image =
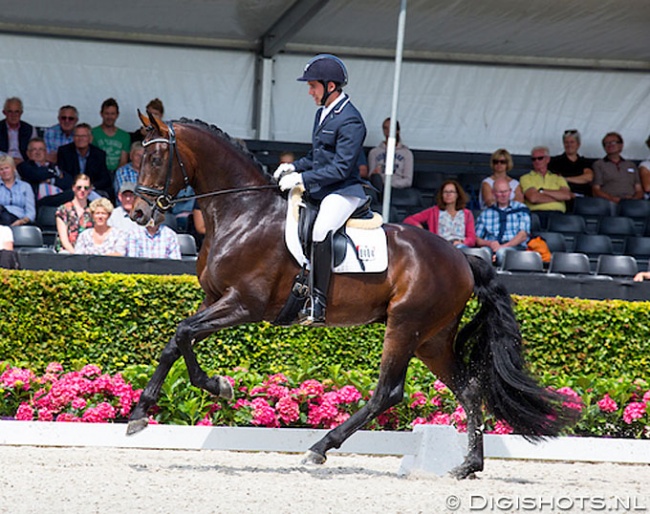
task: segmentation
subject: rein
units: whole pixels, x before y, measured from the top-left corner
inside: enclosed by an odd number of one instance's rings
[[[163,143],[168,145],[170,149],[170,153],[164,189],[148,187],[147,186],[137,185],[134,193],[152,207],[164,213],[170,209],[176,204],[181,202],[226,194],[232,194],[269,189],[277,189],[277,185],[273,184],[258,186],[251,186],[220,190],[178,198],[172,198],[168,192],[172,174],[174,157],[175,155],[182,172],[185,186],[189,186],[189,179],[179,152],[176,147],[176,138],[172,123],[167,124],[170,136],[166,139],[161,137],[152,139],[142,143],[143,147],[158,143]],[[155,197],[155,200],[151,200],[147,197]]]

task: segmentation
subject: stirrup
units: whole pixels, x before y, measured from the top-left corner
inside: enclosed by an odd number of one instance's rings
[[[323,326],[327,323],[325,319],[326,313],[326,304],[323,297],[322,299],[319,295],[312,295],[307,298],[304,306],[299,315],[299,324],[305,326]]]

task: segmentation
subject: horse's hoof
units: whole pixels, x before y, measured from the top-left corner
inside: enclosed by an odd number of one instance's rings
[[[303,457],[301,463],[307,465],[311,464],[316,465],[321,465],[325,463],[327,459],[325,455],[319,454],[311,450],[308,450]]]
[[[132,435],[137,433],[145,429],[148,425],[148,420],[147,417],[129,421],[127,427],[126,435]]]
[[[219,389],[219,396],[224,399],[228,400],[232,400],[234,397],[234,393],[233,388],[230,382],[225,378],[220,376],[218,379]]]
[[[461,465],[451,470],[449,473],[451,476],[459,480],[468,479],[476,479],[477,477],[475,473],[476,470],[469,466]]]

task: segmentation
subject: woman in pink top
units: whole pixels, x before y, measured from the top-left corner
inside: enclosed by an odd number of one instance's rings
[[[468,201],[468,197],[458,182],[454,180],[448,180],[443,183],[436,196],[436,205],[406,218],[402,222],[423,228],[427,227],[429,231],[438,235],[449,241],[456,246],[474,247],[476,239],[473,213],[465,207]]]

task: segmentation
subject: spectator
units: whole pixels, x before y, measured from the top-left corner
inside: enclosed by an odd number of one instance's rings
[[[108,98],[102,103],[100,113],[102,119],[102,123],[92,129],[92,143],[103,150],[106,154],[106,166],[112,175],[119,167],[127,164],[130,148],[131,140],[129,133],[117,127],[116,122],[119,116],[119,107],[117,101],[113,98]]]
[[[481,210],[496,203],[493,194],[493,189],[494,181],[499,178],[504,178],[508,180],[511,188],[511,199],[521,203],[524,203],[524,197],[520,182],[506,174],[513,168],[513,160],[511,154],[505,149],[501,148],[496,150],[491,157],[490,165],[493,172],[492,175],[484,179],[481,183],[481,188],[479,194],[479,203]]]
[[[118,198],[120,205],[114,209],[108,221],[108,225],[120,229],[122,232],[127,233],[140,226],[129,217],[135,201],[135,192],[136,184],[132,182],[124,182],[118,191]]]
[[[181,259],[181,254],[177,234],[171,229],[165,225],[148,224],[147,226],[142,226],[138,225],[135,230],[129,233],[127,240],[127,256],[132,257],[144,258]]]
[[[116,170],[114,184],[114,191],[118,192],[120,189],[123,183],[137,183],[140,169],[144,152],[144,148],[140,142],[136,142],[131,145],[130,156],[130,161]],[[119,196],[118,198],[118,205],[119,203]]]
[[[57,166],[47,160],[47,153],[45,141],[40,138],[33,138],[29,143],[27,149],[28,159],[18,165],[18,171],[22,179],[32,186],[37,202],[37,206],[45,205],[52,206],[58,206],[73,199],[72,186],[73,176],[60,170]]]
[[[159,98],[154,98],[148,103],[145,110],[150,112],[158,119],[162,120],[164,115],[164,107],[162,102]],[[134,132],[130,133],[131,143],[138,142],[142,142],[146,135],[146,127],[141,127],[135,130]]]
[[[638,169],[640,177],[641,184],[646,198],[650,198],[650,155],[648,158],[640,163]],[[650,149],[650,135],[646,140],[646,146]]]
[[[565,178],[574,196],[592,196],[591,185],[593,178],[592,160],[586,158],[578,154],[581,143],[581,136],[578,130],[573,129],[564,131],[562,140],[564,148],[563,154],[552,157],[549,164],[549,169]]]
[[[417,226],[423,229],[425,224],[429,231],[442,237],[456,246],[463,247],[475,247],[476,239],[474,220],[471,210],[467,209],[468,196],[456,180],[448,180],[443,183],[436,196],[436,205],[404,219],[404,223]]]
[[[605,157],[594,162],[593,166],[594,176],[592,187],[593,196],[604,198],[612,202],[612,214],[616,214],[616,205],[623,199],[643,199],[643,193],[639,173],[635,164],[631,161],[624,159],[621,155],[624,143],[621,135],[615,132],[608,132],[601,142],[606,153]]]
[[[394,172],[391,184],[393,188],[407,188],[412,186],[413,180],[413,165],[414,167],[413,155],[410,149],[400,141],[400,125],[398,121],[396,124],[396,141],[394,167]],[[370,150],[368,158],[368,167],[370,175],[369,180],[379,191],[383,191],[385,176],[386,155],[390,124],[390,118],[386,118],[383,123],[382,127],[385,138],[378,146]]]
[[[74,254],[117,256],[124,256],[126,252],[126,234],[119,230],[108,225],[107,222],[113,211],[113,206],[109,199],[103,198],[98,198],[90,203],[89,208],[93,223],[93,227],[80,233],[74,248]]]
[[[293,163],[295,160],[295,155],[293,152],[289,151],[284,151],[280,153],[279,158],[279,164],[288,163]]]
[[[24,225],[34,222],[36,216],[35,201],[33,190],[29,184],[19,179],[15,163],[12,157],[4,153],[0,154],[0,225],[13,226]]]
[[[14,251],[14,246],[13,231],[8,226],[0,225],[0,250]]]
[[[106,166],[106,155],[104,151],[97,147],[91,144],[93,140],[91,128],[87,123],[79,123],[74,130],[74,138],[73,142],[60,147],[58,151],[58,158],[57,160],[59,168],[72,175],[85,174],[89,176],[94,187],[101,196],[113,198],[113,192],[111,175]]]
[[[53,163],[57,163],[58,151],[59,147],[73,142],[73,132],[78,120],[78,112],[75,106],[65,105],[59,109],[58,119],[59,123],[45,130],[44,137],[47,149],[47,160]]]
[[[478,247],[488,247],[493,253],[493,259],[500,267],[503,263],[505,254],[509,251],[522,251],[526,250],[531,227],[530,211],[524,204],[510,199],[511,189],[508,179],[500,178],[495,181],[493,188],[493,194],[496,199],[496,203],[482,211],[478,218],[476,226],[476,239]]]
[[[543,226],[545,226],[550,214],[554,212],[566,213],[566,202],[574,197],[565,178],[552,172],[548,168],[550,157],[549,149],[544,146],[537,146],[532,149],[531,155],[533,170],[519,179],[524,195],[526,204],[532,212],[537,213]]]
[[[17,165],[27,159],[27,147],[30,140],[37,136],[36,129],[30,124],[21,120],[23,112],[23,104],[21,99],[16,97],[6,98],[4,105],[3,112],[6,118],[0,121],[0,151],[5,152],[12,157]]]
[[[92,188],[90,178],[84,174],[80,174],[75,177],[73,184],[73,190],[74,196],[73,200],[62,205],[56,210],[57,240],[55,244],[55,250],[65,253],[74,253],[74,248],[78,237],[81,232],[92,227],[92,219],[90,211],[88,207],[88,197]]]
[[[206,231],[206,226],[204,217],[202,212],[196,199],[194,205],[188,228],[188,233],[194,236],[197,246],[197,250],[201,248],[205,237]]]

